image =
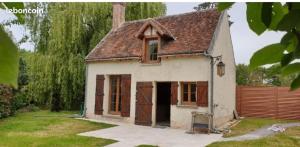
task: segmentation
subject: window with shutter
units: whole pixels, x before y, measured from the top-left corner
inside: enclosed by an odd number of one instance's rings
[[[182,104],[187,105],[196,105],[196,96],[197,98],[196,93],[197,93],[196,88],[197,90],[196,86],[196,82],[182,82],[181,85],[181,96]]]
[[[111,75],[110,78],[110,90],[109,95],[110,99],[109,104],[109,113],[114,114],[120,114],[121,110],[122,101],[121,100],[121,76],[117,75]]]
[[[112,114],[116,115],[120,115],[123,117],[129,117],[130,115],[130,102],[131,82],[131,76],[129,75],[111,75],[110,78],[109,100],[109,113]]]
[[[143,63],[156,63],[160,62],[158,55],[158,51],[160,48],[160,38],[157,36],[151,36],[149,37],[145,37],[143,42],[144,45],[143,50],[143,54],[142,59]]]

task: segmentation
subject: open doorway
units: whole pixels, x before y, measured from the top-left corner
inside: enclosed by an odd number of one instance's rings
[[[156,124],[159,126],[170,126],[170,108],[171,102],[170,104],[171,94],[171,82],[158,82],[157,85],[157,95],[156,120]]]

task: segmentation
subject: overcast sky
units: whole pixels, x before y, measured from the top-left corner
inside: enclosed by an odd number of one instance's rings
[[[246,5],[243,3],[236,3],[228,12],[231,17],[230,19],[234,22],[230,29],[231,29],[231,34],[234,50],[236,63],[243,63],[248,64],[251,56],[256,50],[261,48],[268,44],[275,43],[279,42],[281,37],[282,37],[283,33],[275,32],[266,32],[260,36],[258,36],[249,29],[246,19]],[[197,6],[200,3],[167,3],[167,15],[171,15],[194,11],[193,7]],[[13,25],[11,30],[17,41],[20,40],[25,33],[25,27]],[[5,12],[0,10],[0,23],[9,17]],[[33,44],[28,42],[29,43],[21,44],[21,48],[33,49]]]

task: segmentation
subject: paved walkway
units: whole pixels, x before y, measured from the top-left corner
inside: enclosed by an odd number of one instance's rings
[[[119,142],[106,146],[109,147],[134,147],[142,144],[157,145],[160,147],[203,147],[213,142],[222,140],[222,134],[209,134],[211,135],[203,134],[189,134],[185,133],[186,130],[166,128],[155,128],[144,126],[140,126],[131,124],[117,123],[118,126],[110,128],[93,131],[82,133],[78,135],[86,136],[102,138],[107,138],[112,139],[120,141]],[[102,122],[113,124],[117,124],[115,122],[101,121]]]
[[[221,141],[239,141],[248,140],[259,139],[263,137],[264,137],[278,133],[268,129],[269,128],[272,126],[267,126],[249,133],[244,135],[234,137],[226,138],[225,138]],[[291,127],[300,126],[300,123],[287,123],[285,124],[277,124],[279,125],[283,127],[283,128],[287,128]]]
[[[119,141],[119,142],[106,146],[109,147],[134,147],[142,144],[157,145],[160,147],[203,147],[214,142],[219,141],[238,141],[258,139],[271,135],[278,133],[268,129],[272,126],[265,127],[254,131],[244,135],[233,137],[227,138],[223,138],[221,134],[209,134],[211,135],[203,134],[186,134],[186,130],[166,128],[155,128],[151,127],[134,125],[125,123],[108,121],[104,120],[98,121],[100,120],[89,120],[93,121],[106,123],[113,124],[119,125],[118,126],[110,128],[93,131],[78,134],[84,136],[112,139]],[[300,126],[300,123],[287,123],[285,124],[277,124],[285,128],[293,127]]]

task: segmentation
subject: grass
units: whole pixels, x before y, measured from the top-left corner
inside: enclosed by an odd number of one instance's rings
[[[242,135],[247,133],[258,129],[263,127],[277,123],[282,123],[293,122],[289,120],[279,120],[275,119],[259,118],[244,118],[246,119],[242,119],[240,123],[232,128],[231,127],[231,132],[227,134],[224,134],[223,137],[230,137]]]
[[[272,136],[267,137],[255,140],[241,141],[234,141],[220,142],[216,142],[209,145],[207,146],[210,147],[241,147],[239,146],[248,147],[299,147],[300,145],[300,127],[291,127],[293,128],[288,128],[285,132]]]
[[[113,125],[108,124],[92,122],[66,117],[74,113],[70,112],[60,112],[58,113],[46,111],[39,111],[37,112],[33,112],[19,113],[15,116],[0,120],[0,146],[16,147],[21,146],[33,146],[37,147],[41,146],[45,147],[56,146],[61,146],[65,147],[72,146],[104,146],[116,142],[115,140],[106,139],[80,136],[75,135],[79,133],[88,131],[113,127]]]
[[[241,141],[236,141],[216,142],[209,145],[207,146],[209,147],[241,147],[239,146],[248,147],[270,147],[268,146],[275,147],[296,147],[300,146],[300,127],[291,127],[293,128],[289,128],[283,133],[278,134],[255,140]],[[225,134],[224,137],[229,137],[242,135],[260,128],[263,127],[277,123],[283,123],[292,122],[294,121],[284,120],[269,119],[253,118],[245,118],[237,125],[231,129],[233,131],[229,134]]]

